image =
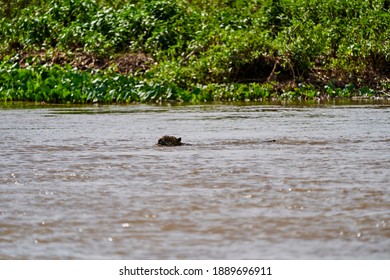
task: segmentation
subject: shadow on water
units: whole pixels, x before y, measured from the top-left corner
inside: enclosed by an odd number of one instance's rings
[[[232,107],[264,106],[258,110],[267,111],[278,110],[279,107],[290,108],[320,107],[339,106],[357,107],[364,106],[371,106],[386,107],[390,106],[390,100],[384,99],[333,99],[329,100],[305,100],[301,101],[297,100],[275,100],[251,102],[212,102],[196,104],[196,105],[188,103],[151,103],[146,105],[142,104],[114,104],[110,105],[98,104],[51,104],[31,102],[0,102],[0,109],[49,109],[51,113],[56,114],[102,114],[129,113],[141,111],[146,112],[154,112],[159,111],[163,112],[169,109],[173,109],[177,107],[200,107],[206,110],[210,110],[215,111],[217,107],[225,108],[225,106]],[[127,110],[129,106],[132,110]]]

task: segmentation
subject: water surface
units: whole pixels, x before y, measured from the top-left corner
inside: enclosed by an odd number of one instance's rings
[[[390,259],[390,107],[385,105],[331,106],[307,106],[257,105],[247,106],[225,105],[171,106],[134,105],[130,106],[59,107],[55,108],[0,109],[0,259]],[[170,147],[155,147],[158,138],[165,134],[179,136],[192,146]]]

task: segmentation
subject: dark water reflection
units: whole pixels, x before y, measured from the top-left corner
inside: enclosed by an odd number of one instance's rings
[[[69,107],[1,110],[0,139],[0,259],[7,259],[173,259],[177,258],[192,259],[293,259],[390,259],[390,107],[382,105],[336,106],[304,106],[258,105],[152,106],[133,106]],[[177,135],[193,145],[169,148],[154,146],[158,138],[166,134]]]

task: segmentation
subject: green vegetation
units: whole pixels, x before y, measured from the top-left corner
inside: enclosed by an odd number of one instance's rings
[[[388,97],[390,90],[390,0],[384,0],[209,0],[142,0],[138,1],[88,0],[53,0],[49,2],[37,0],[0,0],[0,100],[5,101],[11,100],[62,103],[181,101],[188,102],[278,99],[308,99],[342,97]]]

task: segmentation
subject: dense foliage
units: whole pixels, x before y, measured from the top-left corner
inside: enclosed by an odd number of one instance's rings
[[[37,0],[0,0],[0,99],[79,103],[92,102],[175,101],[248,100],[271,98],[308,98],[388,95],[390,88],[390,1],[386,0],[234,0],[175,0],[112,1],[108,0],[53,0],[49,2]]]

